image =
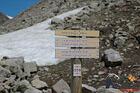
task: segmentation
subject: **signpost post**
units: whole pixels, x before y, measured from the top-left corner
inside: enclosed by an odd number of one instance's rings
[[[72,60],[71,64],[72,72],[72,76],[71,89],[71,93],[82,93],[82,68],[81,64],[83,60],[83,58],[93,58],[98,59],[99,57],[99,31],[92,30],[61,30],[57,30],[55,33],[56,36],[58,36],[60,37],[56,37],[55,44],[56,45],[56,58],[71,58]],[[59,46],[59,49],[57,49],[58,48]],[[86,38],[83,38],[84,37]]]

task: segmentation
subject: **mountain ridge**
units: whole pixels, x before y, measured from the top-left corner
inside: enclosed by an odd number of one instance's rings
[[[0,13],[0,25],[1,25],[9,19],[8,17],[1,12]]]

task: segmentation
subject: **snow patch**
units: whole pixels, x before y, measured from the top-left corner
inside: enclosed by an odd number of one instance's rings
[[[13,19],[13,17],[7,15],[7,16],[9,19]]]
[[[55,59],[55,35],[54,31],[53,31],[49,29],[51,21],[54,18],[52,18],[45,21],[34,25],[25,29],[23,29],[3,35],[0,35],[0,57],[6,56],[11,57],[16,57],[23,56],[27,62],[34,61],[36,61],[38,65],[48,65],[57,64],[59,60],[60,59]],[[53,17],[55,18],[59,18],[63,20],[64,18],[69,16],[74,15],[81,11],[84,7],[83,8],[79,8],[72,11],[67,12],[60,15]]]

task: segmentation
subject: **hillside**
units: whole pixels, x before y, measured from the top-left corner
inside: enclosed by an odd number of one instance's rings
[[[48,89],[52,89],[54,93],[54,87],[51,87],[55,84],[61,79],[61,84],[57,86],[59,90],[63,84],[67,86],[71,84],[71,59],[65,60],[55,59],[55,36],[54,34],[56,29],[69,30],[95,30],[100,31],[100,59],[84,59],[82,63],[83,84],[90,86],[95,91],[84,93],[109,93],[104,87],[106,84],[106,77],[111,73],[116,74],[120,79],[113,78],[113,80],[117,85],[118,90],[125,88],[131,88],[140,89],[140,1],[138,0],[90,0],[41,0],[39,3],[33,6],[29,9],[20,14],[13,19],[6,22],[0,27],[0,31],[2,35],[0,35],[0,57],[6,56],[0,64],[5,62],[7,59],[7,57],[15,57],[24,56],[25,63],[19,64],[24,66],[19,67],[15,66],[16,69],[12,70],[13,64],[10,69],[9,64],[7,68],[6,68],[5,63],[3,67],[9,70],[11,71],[15,71],[15,73],[10,72],[15,75],[19,78],[19,84],[24,85],[25,89],[18,88],[24,92],[28,86],[28,85],[32,85],[34,90],[39,91],[38,93],[47,93],[45,91]],[[36,61],[37,65],[33,65],[33,67],[28,66],[26,67],[32,71],[29,71],[29,76],[25,74],[26,70],[25,66],[23,64],[31,62]],[[34,84],[29,84],[30,82],[38,77],[37,81],[43,85],[38,87],[39,83],[34,86]],[[131,75],[137,78],[133,82],[127,78]],[[13,89],[18,90],[14,87],[9,87]],[[19,77],[22,72],[23,77]],[[23,83],[22,80],[28,80]],[[41,82],[47,82],[47,85]],[[63,82],[62,78],[67,82]],[[67,87],[68,91],[71,88]],[[117,92],[110,92],[113,93],[119,93]],[[22,93],[28,93],[27,91]],[[9,73],[6,69],[5,71]],[[67,91],[66,93],[71,93]]]

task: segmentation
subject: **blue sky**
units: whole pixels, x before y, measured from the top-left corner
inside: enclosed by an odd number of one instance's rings
[[[0,0],[0,12],[4,13],[5,14],[13,17],[17,15],[23,11],[27,9],[33,5],[34,4],[38,2],[40,0]]]

